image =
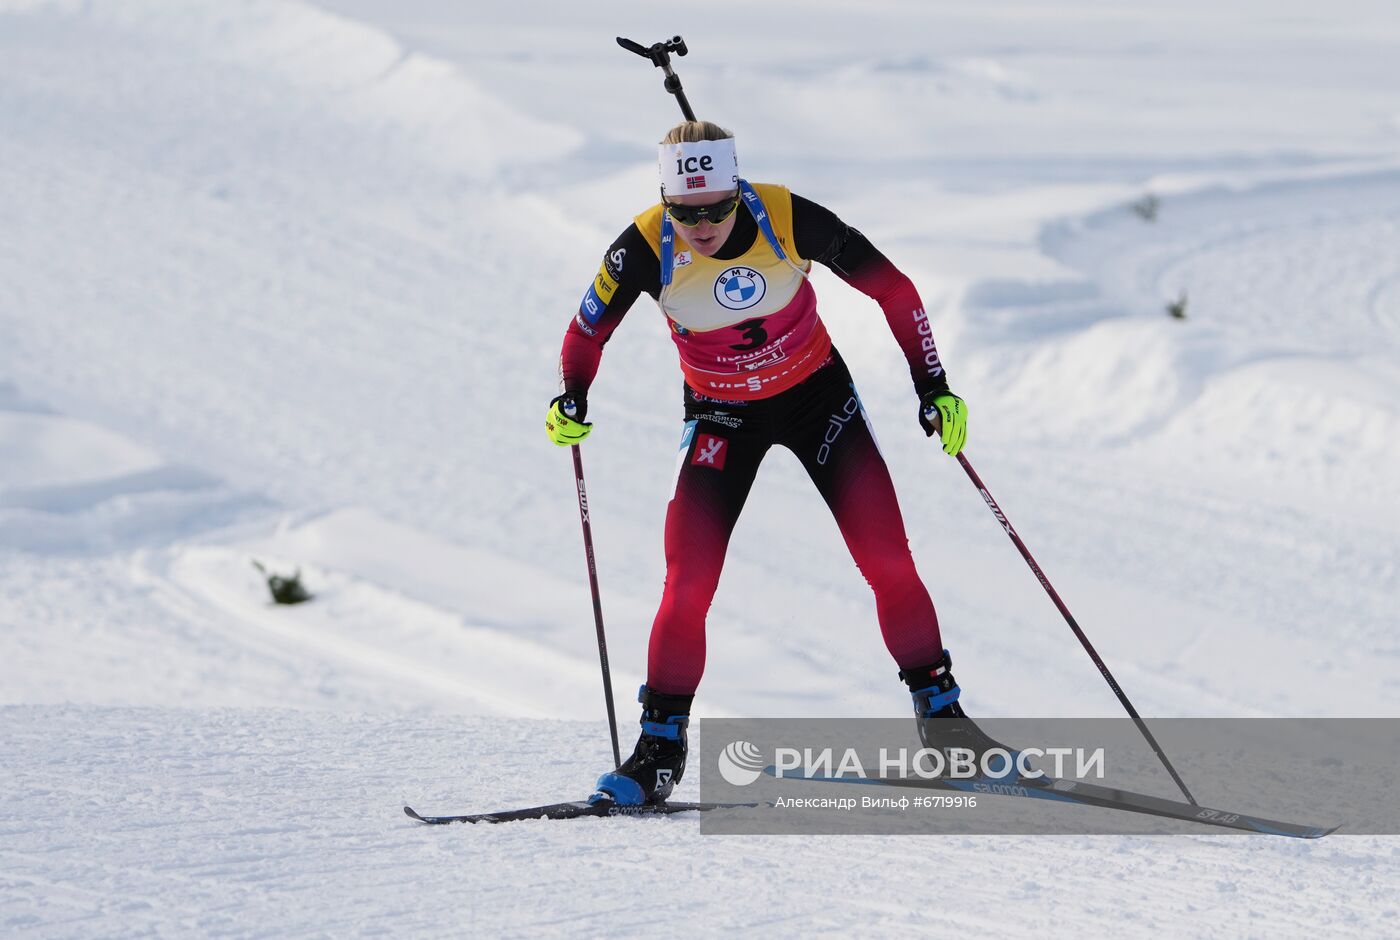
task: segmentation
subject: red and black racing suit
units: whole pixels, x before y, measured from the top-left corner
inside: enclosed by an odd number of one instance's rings
[[[803,465],[834,516],[850,552],[874,592],[883,639],[901,669],[934,662],[943,654],[935,608],[914,564],[893,485],[846,366],[834,347],[819,367],[799,384],[769,397],[740,401],[709,398],[684,385],[685,430],[677,480],[665,523],[666,583],[650,637],[647,686],[667,694],[688,695],[696,692],[704,668],[706,616],[720,577],[728,541],[765,454],[774,443],[789,448]],[[797,255],[822,263],[854,287],[877,301],[909,362],[917,394],[948,389],[915,285],[862,235],[824,207],[793,194],[793,231]],[[659,257],[634,223],[611,245],[603,262],[619,285],[592,326],[579,315],[567,330],[560,359],[564,391],[585,396],[598,368],[604,344],[642,291],[658,299],[662,284]],[[761,235],[750,213],[740,207],[733,231],[715,257],[727,261],[745,253]],[[624,266],[610,264],[606,259],[626,257]]]

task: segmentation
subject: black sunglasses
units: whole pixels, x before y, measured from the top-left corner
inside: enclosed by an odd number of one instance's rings
[[[731,196],[711,204],[694,206],[677,204],[662,200],[667,212],[676,223],[692,228],[704,219],[714,225],[722,224],[737,208],[741,198],[737,193]]]

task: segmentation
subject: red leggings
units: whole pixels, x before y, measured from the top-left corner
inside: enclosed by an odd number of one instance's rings
[[[830,359],[800,385],[772,397],[743,403],[705,398],[686,386],[686,420],[676,489],[668,508],[665,530],[667,573],[663,598],[650,637],[647,686],[668,694],[694,694],[701,679],[705,656],[705,621],[721,572],[728,541],[767,450],[778,443],[794,451],[833,514],[853,558],[875,594],[879,622],[886,646],[901,669],[934,662],[943,650],[933,603],[915,568],[893,486],[847,369],[834,350]]]

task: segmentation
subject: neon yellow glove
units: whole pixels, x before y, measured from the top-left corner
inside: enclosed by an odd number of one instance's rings
[[[921,402],[919,421],[927,436],[940,435],[943,450],[951,456],[957,455],[965,446],[967,435],[967,409],[964,401],[952,393],[944,391],[927,393]]]
[[[583,422],[587,409],[586,400],[582,395],[566,394],[554,398],[550,404],[545,423],[545,429],[551,441],[560,446],[568,446],[579,443],[587,437],[591,431],[592,424]]]

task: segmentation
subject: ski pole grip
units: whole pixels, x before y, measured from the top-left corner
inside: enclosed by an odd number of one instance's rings
[[[942,417],[939,409],[935,406],[931,406],[922,412],[924,418],[933,430],[932,436],[937,437],[941,437],[941,431]]]

